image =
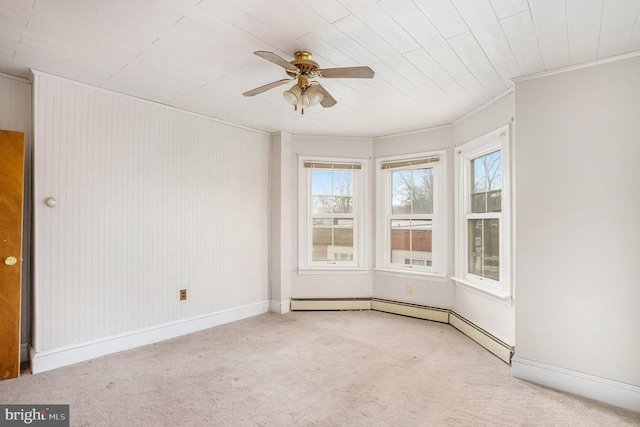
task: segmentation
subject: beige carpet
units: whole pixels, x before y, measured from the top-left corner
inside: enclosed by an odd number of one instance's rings
[[[88,426],[399,426],[514,426],[599,426],[640,425],[640,414],[552,390],[512,378],[509,366],[448,325],[373,311],[356,312],[298,312],[285,315],[267,314],[183,337],[36,375],[27,375],[0,383],[0,403],[70,404],[71,425]]]

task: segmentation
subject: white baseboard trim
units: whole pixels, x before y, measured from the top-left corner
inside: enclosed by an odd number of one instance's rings
[[[269,311],[273,313],[281,314],[285,314],[291,311],[291,301],[289,300],[283,301],[271,300],[270,302],[270,306]]]
[[[37,353],[31,347],[31,369],[33,374],[39,373],[118,352],[127,350],[185,335],[258,315],[268,313],[270,304],[268,300],[204,315],[185,319],[153,327],[126,333],[94,341]]]
[[[640,387],[603,378],[545,364],[515,356],[512,359],[511,373],[513,377],[599,401],[630,410],[640,412]]]

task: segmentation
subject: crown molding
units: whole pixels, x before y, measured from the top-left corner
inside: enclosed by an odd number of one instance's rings
[[[640,56],[640,50],[632,52],[599,59],[555,69],[522,76],[511,79],[514,83],[562,73],[578,70],[608,63],[636,57]]]

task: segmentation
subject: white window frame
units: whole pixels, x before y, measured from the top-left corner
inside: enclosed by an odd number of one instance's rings
[[[426,276],[436,281],[446,281],[447,273],[447,241],[446,237],[447,229],[447,170],[446,172],[447,162],[446,150],[434,151],[387,157],[377,159],[376,168],[377,204],[376,237],[376,271],[397,275],[409,275],[409,277],[417,275]],[[395,263],[391,263],[391,234],[390,229],[392,188],[391,173],[394,169],[383,169],[383,163],[392,162],[409,162],[430,157],[440,157],[437,162],[429,163],[428,167],[433,168],[433,213],[429,215],[432,222],[432,258],[430,266],[424,266]],[[417,169],[426,166],[422,164],[402,169]]]
[[[511,167],[510,142],[510,125],[506,125],[455,148],[455,196],[456,214],[455,237],[456,248],[455,253],[455,275],[452,279],[459,284],[503,300],[511,300],[512,292],[511,284],[512,280],[511,209],[510,171]],[[500,224],[499,229],[499,280],[479,276],[468,272],[468,224],[466,220],[483,215],[471,214],[471,193],[470,162],[474,159],[499,150],[501,151],[501,172],[502,176],[501,205],[501,211],[498,216]],[[496,216],[493,212],[492,217]]]
[[[368,159],[354,158],[345,158],[310,156],[299,156],[298,179],[298,274],[364,274],[368,273],[366,236],[367,222],[366,208],[368,204]],[[311,174],[312,168],[305,168],[305,162],[345,165],[359,164],[361,169],[354,169],[353,194],[354,241],[352,261],[316,261],[312,259],[313,251],[311,247],[313,237],[311,199],[312,194],[311,185]]]

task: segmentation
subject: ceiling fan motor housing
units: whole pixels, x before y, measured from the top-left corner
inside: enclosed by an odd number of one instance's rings
[[[288,74],[293,77],[298,73],[305,75],[311,75],[319,68],[319,64],[311,59],[312,55],[309,51],[299,51],[294,54],[295,59],[289,62],[293,65],[299,70],[290,72],[287,70]]]

